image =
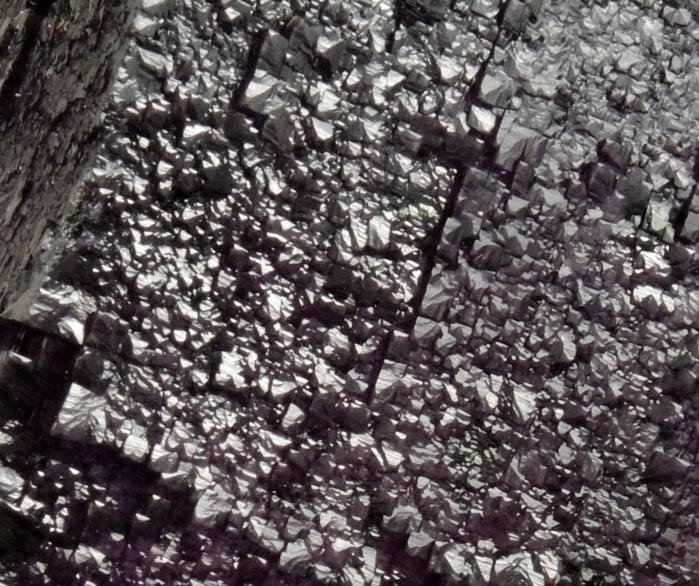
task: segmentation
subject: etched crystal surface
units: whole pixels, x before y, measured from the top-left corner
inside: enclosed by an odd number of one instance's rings
[[[697,408],[699,289],[696,239],[699,232],[698,163],[699,7],[695,2],[505,0],[450,1],[144,0],[105,115],[106,140],[83,186],[83,217],[52,279],[45,284],[25,323],[7,322],[0,331],[0,382],[5,422],[0,439],[0,515],[27,544],[9,555],[4,579],[11,584],[152,585],[462,585],[476,586],[691,585],[699,579]]]

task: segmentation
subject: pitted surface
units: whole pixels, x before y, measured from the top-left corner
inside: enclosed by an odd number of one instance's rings
[[[0,272],[0,313],[17,318],[24,318],[32,297],[48,270],[53,251],[60,247],[61,228],[74,204],[73,190],[84,171],[93,162],[100,135],[100,116],[109,95],[110,83],[123,56],[134,2],[100,3],[87,0],[8,0],[3,3],[0,25],[0,134],[3,144],[0,153]]]

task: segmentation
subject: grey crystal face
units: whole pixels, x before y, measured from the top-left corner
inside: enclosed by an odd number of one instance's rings
[[[278,584],[539,586],[693,584],[697,578],[696,409],[698,284],[695,271],[699,208],[696,202],[699,63],[697,7],[646,2],[440,1],[351,2],[146,0],[135,14],[129,48],[112,88],[103,146],[82,185],[84,208],[71,242],[24,323],[5,322],[0,329],[0,404],[4,420],[0,442],[0,520],[16,538],[0,537],[7,584]]]

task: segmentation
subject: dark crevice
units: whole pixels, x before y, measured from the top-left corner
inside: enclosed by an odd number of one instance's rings
[[[395,328],[393,328],[384,335],[379,344],[374,355],[370,374],[367,383],[367,388],[365,392],[365,402],[370,405],[374,400],[376,384],[384,363],[387,357],[390,344]]]
[[[25,564],[37,555],[42,545],[46,540],[47,536],[33,523],[15,511],[0,503],[0,565],[11,568]]]
[[[478,97],[483,79],[484,79],[489,65],[494,57],[497,45],[502,35],[504,17],[511,0],[505,0],[497,16],[496,21],[498,28],[497,34],[493,41],[489,52],[479,69],[470,86],[467,94],[470,101],[475,102],[480,102]]]
[[[695,153],[694,162],[692,172],[695,183],[690,194],[684,202],[676,217],[674,224],[675,231],[674,234],[674,241],[676,242],[680,239],[683,228],[692,206],[693,201],[697,194],[699,187],[699,146]]]
[[[392,54],[394,46],[395,41],[395,37],[401,25],[402,19],[402,7],[403,3],[399,0],[394,0],[394,9],[393,13],[394,19],[394,25],[386,40],[385,50],[388,54]]]
[[[496,45],[502,31],[505,16],[512,0],[505,0],[500,9],[496,18],[496,22],[498,27],[498,35],[493,43],[494,47]]]
[[[413,329],[437,260],[437,252],[447,220],[453,215],[458,197],[463,188],[467,167],[462,167],[456,171],[455,176],[441,215],[437,223],[427,234],[422,247],[422,267],[415,294],[410,302],[410,312],[406,317],[399,321],[383,336],[376,350],[365,393],[365,400],[369,405],[373,402],[376,384],[382,368],[387,356],[393,334],[396,329],[409,332]]]
[[[38,16],[42,19],[47,17],[53,4],[55,3],[55,0],[28,0],[26,4],[28,8],[37,13]]]
[[[268,35],[268,30],[263,30],[254,35],[251,41],[247,59],[244,69],[244,73],[238,86],[234,92],[230,104],[230,108],[240,112],[248,116],[254,120],[260,131],[267,117],[243,105],[244,96],[250,83],[254,77],[259,61],[262,49]]]
[[[15,111],[15,106],[20,95],[20,90],[23,82],[26,77],[30,64],[32,52],[36,46],[42,19],[40,15],[32,10],[27,17],[22,45],[17,56],[14,60],[4,83],[0,89],[0,119],[7,119],[11,118]]]
[[[18,443],[13,448],[3,453],[2,461],[18,472],[26,476],[31,474],[37,459],[41,457],[42,446],[54,444],[48,439],[50,431],[67,394],[74,364],[79,351],[78,345],[60,336],[43,331],[12,320],[0,319],[0,421],[14,419],[21,424]],[[45,542],[51,541],[51,536],[34,522],[23,515],[0,504],[0,563],[9,566],[27,561],[37,553]]]
[[[437,259],[437,252],[447,220],[453,215],[458,197],[463,187],[466,174],[466,167],[461,167],[456,173],[441,215],[437,223],[428,233],[422,248],[422,268],[414,296],[410,303],[412,311],[406,322],[400,326],[405,331],[411,331],[415,324]]]
[[[29,455],[36,446],[48,433],[56,418],[68,390],[71,375],[80,347],[68,339],[10,320],[0,318],[0,396],[0,407],[3,417],[17,417],[25,424],[20,451]]]
[[[55,0],[29,0],[26,5],[29,10],[26,19],[24,33],[20,49],[0,90],[0,119],[10,119],[14,113],[17,101],[21,96],[20,90],[29,70],[32,52],[39,44],[39,38],[42,22],[48,15]]]
[[[682,204],[682,205],[678,211],[673,223],[674,225],[674,241],[676,242],[682,238],[681,234],[690,211],[692,203],[697,191],[697,186],[696,183],[690,194]]]
[[[410,27],[420,22],[431,26],[447,18],[442,9],[435,7],[431,8],[426,8],[422,3],[417,0],[395,0],[394,5],[394,25],[386,40],[385,49],[387,53],[392,54],[396,35],[401,26]],[[453,1],[452,6],[447,9],[453,10]]]

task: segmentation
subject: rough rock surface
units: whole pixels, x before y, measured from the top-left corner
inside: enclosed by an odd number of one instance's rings
[[[135,19],[133,39],[117,81],[106,120],[110,134],[85,185],[84,221],[52,280],[32,309],[30,323],[72,342],[59,408],[45,415],[43,441],[23,453],[16,443],[25,421],[9,412],[1,447],[0,490],[9,520],[28,535],[31,551],[6,569],[4,580],[14,584],[279,585],[692,585],[699,575],[699,484],[696,381],[699,374],[699,317],[696,95],[699,88],[699,7],[694,3],[485,0],[310,1],[146,0]],[[40,355],[17,347],[5,356],[6,379],[18,381],[17,368],[40,370]]]
[[[91,0],[5,0],[0,17],[0,134],[2,141],[0,152],[0,311],[19,317],[30,301],[31,295],[22,295],[36,288],[45,275],[64,220],[71,209],[73,190],[84,170],[94,158],[101,130],[101,116],[115,71],[123,57],[134,2],[99,2]]]

